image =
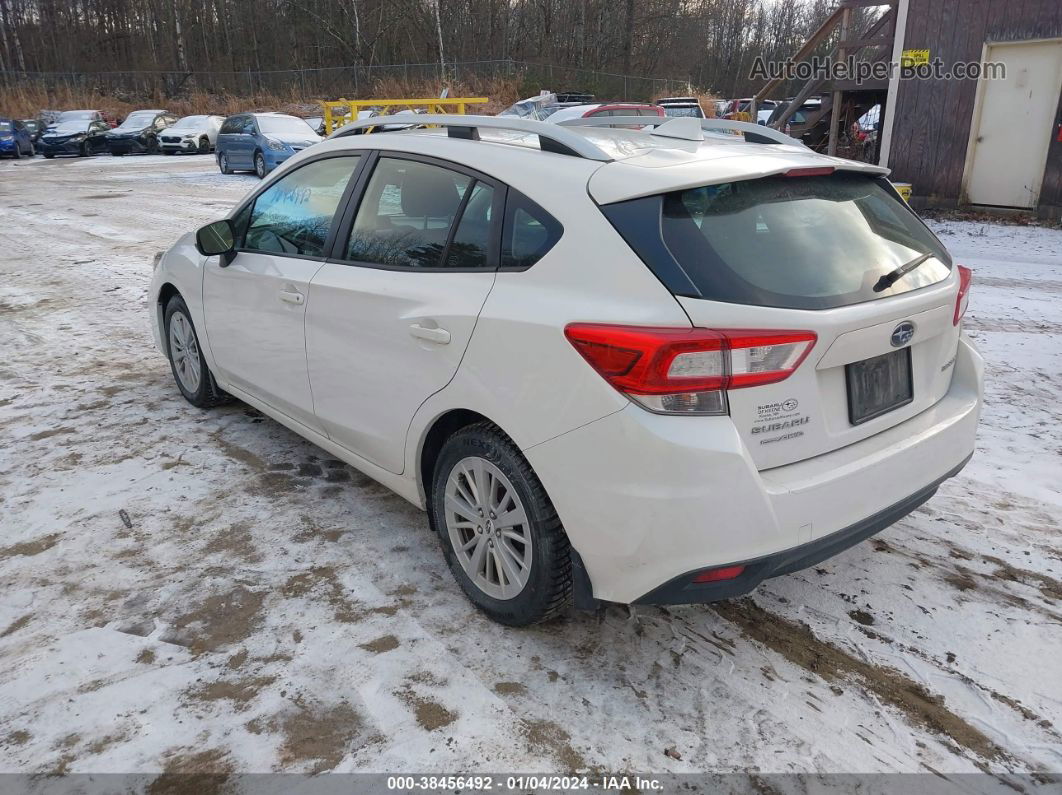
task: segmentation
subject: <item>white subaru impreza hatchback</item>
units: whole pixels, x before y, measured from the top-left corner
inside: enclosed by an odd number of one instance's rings
[[[553,617],[569,605],[700,603],[747,593],[763,580],[820,562],[892,524],[925,501],[972,456],[981,400],[982,360],[961,329],[971,280],[874,166],[823,156],[764,126],[712,120],[615,118],[554,125],[525,120],[463,116],[424,116],[425,129],[353,135],[381,119],[355,123],[286,162],[224,219],[183,237],[159,260],[150,292],[155,337],[186,400],[203,408],[233,397],[247,402],[424,509],[457,581],[474,605],[499,622],[518,626]]]

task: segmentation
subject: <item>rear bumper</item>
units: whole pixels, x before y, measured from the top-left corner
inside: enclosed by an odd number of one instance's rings
[[[982,359],[964,337],[959,343],[951,388],[937,404],[900,424],[854,444],[795,464],[757,471],[730,417],[680,417],[655,415],[633,406],[524,451],[550,496],[589,577],[595,599],[627,603],[711,601],[749,591],[766,578],[811,565],[890,525],[928,499],[941,481],[957,472],[974,451],[981,396]],[[681,583],[697,570],[740,564],[750,567],[738,580],[688,589]]]
[[[657,588],[636,600],[635,604],[662,605],[705,603],[737,597],[751,592],[764,580],[798,571],[815,565],[836,555],[885,529],[914,511],[933,496],[942,482],[956,475],[972,457],[973,453],[944,476],[920,491],[850,526],[819,540],[754,560],[734,561],[730,565],[743,565],[745,570],[738,578],[714,583],[695,584],[690,581],[699,570],[690,571]]]

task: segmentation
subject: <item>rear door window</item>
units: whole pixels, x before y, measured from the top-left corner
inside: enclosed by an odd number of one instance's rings
[[[493,226],[493,209],[495,202],[494,187],[477,180],[468,194],[468,198],[445,255],[444,266],[448,268],[465,269],[483,269],[493,267],[490,258],[490,248]]]
[[[653,270],[677,294],[733,303],[801,309],[833,308],[903,293],[939,282],[949,276],[951,261],[943,246],[910,209],[880,179],[858,173],[840,172],[829,175],[805,177],[772,177],[699,187],[602,207],[612,223]],[[890,285],[883,285],[882,276],[927,254],[923,263]]]
[[[361,201],[347,246],[346,259],[361,263],[395,267],[440,267],[454,224],[475,181],[473,177],[436,165],[413,160],[383,157],[378,161]],[[465,234],[475,237],[470,224]]]

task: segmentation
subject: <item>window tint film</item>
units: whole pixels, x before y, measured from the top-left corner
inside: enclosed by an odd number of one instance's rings
[[[286,175],[268,188],[255,200],[243,241],[243,248],[249,250],[292,255],[321,256],[340,200],[360,158],[356,155],[324,159],[309,163]]]
[[[445,266],[449,268],[489,268],[494,266],[488,260],[491,226],[491,216],[494,197],[494,188],[478,180],[474,185],[447,252]]]
[[[826,176],[800,177],[772,177],[707,186],[605,206],[605,214],[656,274],[678,294],[733,303],[801,309],[818,309],[849,305],[895,295],[937,283],[948,277],[952,261],[940,243],[903,201],[897,198],[882,180],[862,174],[841,172]],[[929,258],[890,285],[881,277],[924,256]],[[685,290],[672,276],[676,266],[687,281]]]
[[[465,194],[473,181],[471,177],[437,166],[416,161],[385,157],[378,161],[361,202],[347,248],[347,260],[396,267],[439,267],[454,220],[460,210]]]
[[[561,224],[542,208],[526,197],[510,189],[507,199],[502,245],[502,268],[528,268],[544,256],[559,240],[563,232]]]

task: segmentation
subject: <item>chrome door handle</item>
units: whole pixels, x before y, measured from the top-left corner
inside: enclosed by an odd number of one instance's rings
[[[450,332],[443,328],[435,327],[428,327],[417,324],[413,324],[409,327],[410,333],[413,337],[439,344],[448,344],[451,340]]]
[[[301,305],[304,303],[305,299],[304,295],[295,291],[280,291],[279,296],[280,300],[297,305]]]

